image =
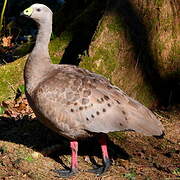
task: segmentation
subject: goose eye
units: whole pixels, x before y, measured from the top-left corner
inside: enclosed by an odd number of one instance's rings
[[[35,9],[39,12],[42,10],[39,8]]]

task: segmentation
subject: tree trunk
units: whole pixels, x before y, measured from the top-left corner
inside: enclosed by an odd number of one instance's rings
[[[104,75],[112,81],[113,83],[121,88],[131,96],[148,106],[151,107],[159,105],[164,106],[171,106],[180,102],[180,98],[179,94],[180,90],[180,59],[178,55],[180,48],[178,43],[180,38],[179,23],[178,19],[179,5],[178,0],[125,0],[121,1],[117,0],[102,1],[94,0],[81,12],[79,16],[73,19],[73,23],[70,24],[66,30],[67,31],[72,33],[72,38],[66,49],[61,62],[72,64],[80,64],[80,66]],[[89,54],[82,54],[87,49],[89,49]],[[75,27],[75,34],[73,30]]]

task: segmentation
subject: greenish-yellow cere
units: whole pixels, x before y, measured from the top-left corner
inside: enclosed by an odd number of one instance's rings
[[[31,16],[32,12],[33,12],[33,8],[31,7],[28,8],[23,11],[24,15]]]

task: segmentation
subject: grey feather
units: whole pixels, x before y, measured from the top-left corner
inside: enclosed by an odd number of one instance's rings
[[[90,136],[94,133],[105,133],[117,131],[133,130],[148,135],[161,135],[164,129],[161,123],[150,110],[138,102],[128,96],[121,90],[117,87],[112,85],[107,79],[101,76],[84,69],[69,65],[55,65],[50,63],[50,59],[48,51],[48,45],[52,29],[52,13],[50,9],[43,5],[36,4],[31,6],[34,10],[39,6],[42,10],[42,17],[34,11],[31,17],[39,24],[39,30],[35,46],[26,63],[24,74],[26,89],[26,94],[30,105],[35,113],[41,121],[44,124],[58,133],[70,139],[84,138]]]

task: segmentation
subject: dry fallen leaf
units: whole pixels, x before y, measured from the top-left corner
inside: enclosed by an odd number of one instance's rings
[[[5,47],[11,47],[12,45],[12,41],[11,43],[12,37],[13,36],[6,36],[8,37],[3,37],[2,40],[2,46]]]

